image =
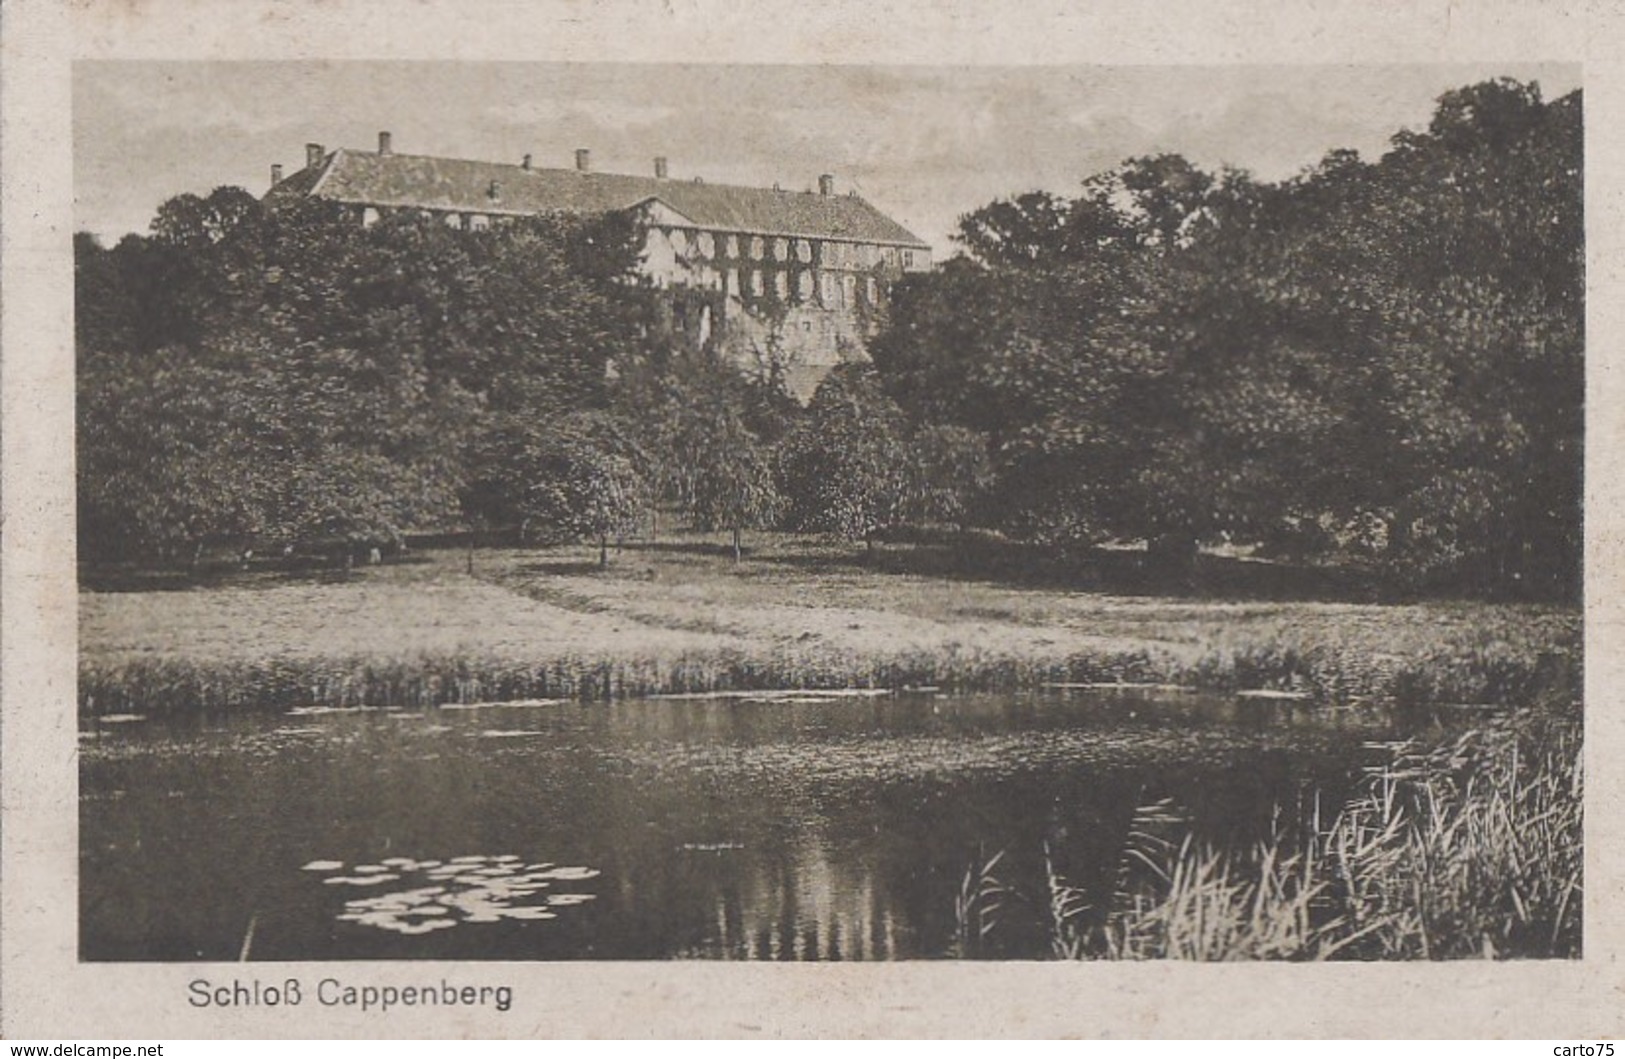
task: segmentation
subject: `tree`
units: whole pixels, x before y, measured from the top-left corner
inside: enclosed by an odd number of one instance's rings
[[[511,420],[562,414],[603,403],[606,364],[638,321],[622,311],[627,251],[617,224],[540,218],[483,232],[458,232],[431,218],[399,215],[364,230],[333,203],[308,200],[267,212],[240,190],[220,189],[205,198],[184,195],[161,206],[152,237],[129,237],[109,252],[87,237],[76,240],[81,418],[81,500],[87,553],[126,546],[150,554],[172,554],[216,538],[276,544],[393,539],[404,530],[450,524],[479,467],[468,463],[472,440]]]
[[[81,358],[77,379],[79,534],[81,551],[90,556],[143,552],[195,560],[210,541],[245,541],[260,529],[259,476],[247,474],[236,438],[226,436],[238,428],[225,418],[229,378],[218,372],[198,372],[179,351],[169,351],[139,360],[120,353],[92,353]]]
[[[124,269],[114,253],[102,247],[94,235],[79,231],[73,239],[75,270],[75,331],[76,349],[81,359],[95,353],[130,352],[140,347],[138,312],[135,295]]]
[[[651,456],[651,476],[661,496],[686,516],[695,528],[706,531],[725,529],[731,531],[735,562],[742,558],[742,531],[769,527],[776,522],[781,506],[769,445],[757,431],[779,429],[780,408],[776,396],[713,350],[690,348],[622,375],[617,381],[617,409],[624,422],[637,424],[642,449]]]
[[[463,496],[464,514],[499,524],[518,524],[521,540],[554,542],[594,539],[599,543],[599,566],[608,565],[608,537],[632,531],[647,501],[647,461],[623,424],[602,412],[579,412],[544,422],[511,418],[486,438],[474,480]]]
[[[259,200],[243,189],[235,186],[216,187],[206,198],[188,193],[168,199],[159,208],[150,228],[156,241],[182,249],[199,250],[220,244],[246,224],[250,224],[262,216],[263,207]]]
[[[949,523],[964,526],[993,482],[993,469],[985,436],[966,428],[953,425],[926,423],[914,428],[908,441],[908,482],[904,512],[909,521],[919,523]]]
[[[840,365],[821,382],[809,405],[807,418],[784,439],[777,456],[780,485],[788,504],[787,521],[793,529],[839,534],[850,540],[862,540],[872,550],[876,533],[898,523],[904,516],[910,480],[905,421],[900,410],[881,390],[877,377],[864,365]]]
[[[1199,539],[1276,540],[1290,527],[1312,527],[1325,547],[1357,535],[1394,570],[1419,579],[1445,573],[1489,584],[1578,583],[1583,374],[1583,240],[1580,96],[1544,103],[1536,86],[1498,80],[1445,94],[1428,129],[1396,135],[1393,150],[1373,164],[1339,150],[1296,178],[1269,185],[1234,169],[1208,174],[1175,154],[1136,159],[1087,180],[1073,199],[1038,192],[991,204],[962,218],[960,240],[968,255],[900,283],[887,325],[872,346],[886,389],[918,423],[955,424],[986,433],[996,468],[989,507],[1005,530],[1058,544],[1138,537],[1174,567],[1189,564]]]
[[[1384,401],[1395,469],[1385,497],[1394,507],[1395,562],[1420,572],[1445,567],[1487,583],[1572,590],[1580,581],[1584,362],[1583,134],[1579,93],[1545,104],[1537,87],[1501,79],[1446,93],[1426,133],[1401,135],[1379,171],[1393,206],[1371,218],[1373,234],[1401,248],[1381,358],[1394,382]]]
[[[1159,372],[1140,325],[1154,256],[1103,180],[1072,201],[1032,194],[968,214],[961,222],[961,241],[976,259],[953,259],[936,272],[899,283],[889,326],[873,343],[875,363],[892,392],[917,423],[961,426],[985,437],[996,468],[987,509],[1002,528],[1055,544],[1090,543],[1115,533],[1124,490],[1146,435],[1156,429],[1161,410],[1143,398],[1143,382]]]
[[[177,348],[139,357],[114,352],[85,357],[79,375],[79,482],[81,546],[87,555],[131,553],[196,559],[207,543],[229,543],[235,548],[317,545],[345,555],[361,545],[397,541],[405,528],[435,523],[453,512],[453,481],[436,447],[414,452],[367,415],[365,396],[340,377],[312,370],[303,358],[280,356],[274,346],[214,351],[201,359]],[[240,335],[222,342],[248,342]],[[421,405],[414,412],[428,424]]]
[[[742,531],[763,528],[775,524],[781,504],[771,452],[745,426],[741,419],[728,416],[712,422],[711,443],[703,450],[710,458],[695,474],[690,495],[689,512],[696,527],[703,530],[725,528],[730,530],[734,562],[739,562],[742,554]]]

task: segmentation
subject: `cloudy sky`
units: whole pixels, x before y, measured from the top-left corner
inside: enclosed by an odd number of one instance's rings
[[[669,157],[672,177],[809,189],[822,171],[836,174],[838,190],[854,189],[946,254],[957,216],[993,199],[1036,187],[1070,193],[1083,178],[1137,154],[1175,150],[1206,166],[1237,165],[1269,180],[1288,176],[1340,146],[1378,157],[1396,130],[1425,125],[1439,93],[1496,75],[1539,81],[1548,99],[1580,86],[1578,66],[1566,65],[1063,67],[788,66],[361,62],[80,62],[74,71],[75,224],[108,240],[146,228],[157,205],[170,195],[233,183],[262,193],[274,162],[298,170],[306,141],[372,150],[379,130],[392,131],[395,151],[516,162],[529,151],[539,165],[569,167],[576,147],[589,147],[600,171],[650,173],[654,155]]]

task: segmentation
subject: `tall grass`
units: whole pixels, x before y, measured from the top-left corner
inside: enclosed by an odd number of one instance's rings
[[[1000,924],[1006,901],[1013,892],[997,877],[996,870],[1004,855],[1003,851],[968,867],[955,898],[955,915],[956,931],[952,954],[961,958],[978,958],[989,954],[990,939]]]
[[[1335,893],[1346,917],[1364,926],[1361,954],[1379,958],[1447,958],[1475,955],[1578,956],[1581,942],[1583,762],[1578,724],[1534,726],[1526,720],[1470,731],[1447,746],[1429,751],[1406,747],[1372,777],[1363,796],[1350,804],[1320,841],[1342,884]]]
[[[84,715],[137,712],[156,715],[246,709],[284,710],[295,706],[408,707],[538,698],[564,698],[588,701],[660,694],[782,689],[937,687],[949,691],[979,692],[1030,689],[1050,683],[1164,683],[1217,691],[1262,688],[1297,690],[1314,702],[1381,701],[1408,707],[1461,703],[1498,706],[1533,702],[1575,682],[1573,673],[1550,674],[1497,657],[1482,667],[1463,661],[1425,675],[1406,665],[1375,681],[1353,659],[1346,673],[1324,658],[1310,671],[1299,653],[1266,649],[1205,656],[1189,665],[1149,650],[1097,651],[1057,659],[924,649],[875,655],[779,648],[771,651],[726,649],[671,653],[539,654],[534,661],[432,651],[403,657],[369,654],[346,656],[271,656],[259,659],[158,657],[81,658],[78,701]]]
[[[728,650],[639,657],[565,654],[532,662],[449,654],[425,654],[409,657],[273,657],[252,660],[163,657],[148,659],[80,660],[78,697],[82,714],[93,715],[130,712],[157,715],[260,709],[277,711],[302,706],[419,708],[438,705],[548,698],[596,701],[640,696],[777,689],[904,688],[928,686],[957,691],[995,691],[1037,687],[1048,682],[1138,679],[1144,672],[1142,656],[1077,659],[1072,663],[997,657],[941,656],[925,651],[868,658],[783,650],[764,654]]]
[[[1467,732],[1443,747],[1398,746],[1328,825],[1314,812],[1299,833],[1278,827],[1248,850],[1230,850],[1179,832],[1180,822],[1165,802],[1139,810],[1121,851],[1114,890],[1096,905],[1061,875],[1046,847],[1044,912],[1052,956],[1077,959],[1291,960],[1578,957],[1581,947],[1583,781],[1579,723],[1523,714]],[[980,880],[981,888],[1009,894],[1012,888],[995,877]]]

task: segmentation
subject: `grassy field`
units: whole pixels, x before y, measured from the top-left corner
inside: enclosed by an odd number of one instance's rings
[[[454,549],[414,552],[406,561],[327,576],[248,571],[166,590],[98,590],[107,579],[92,572],[80,597],[81,707],[91,713],[320,705],[414,705],[499,698],[580,697],[753,688],[933,685],[962,688],[1011,687],[1057,681],[1169,682],[1223,689],[1284,691],[1330,702],[1379,697],[1414,703],[1521,704],[1543,695],[1577,696],[1581,616],[1574,608],[1444,602],[1383,605],[1292,597],[1291,589],[1248,593],[1248,584],[1274,584],[1272,567],[1215,567],[1227,598],[1161,594],[1084,570],[1045,569],[1005,557],[956,564],[952,547],[888,544],[873,556],[845,544],[788,535],[756,535],[745,562],[733,563],[722,536],[687,535],[625,547],[600,571],[589,548],[480,549],[472,556]]]

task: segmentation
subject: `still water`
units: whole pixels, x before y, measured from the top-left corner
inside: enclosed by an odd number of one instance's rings
[[[969,865],[1005,850],[999,875],[1041,906],[1046,844],[1059,871],[1086,889],[1109,880],[1137,806],[1171,798],[1192,831],[1219,842],[1251,842],[1277,815],[1299,818],[1319,790],[1328,804],[1341,800],[1372,753],[1363,744],[1400,734],[1381,712],[1185,694],[1058,690],[1019,695],[660,699],[609,704],[539,703],[421,711],[321,711],[172,722],[133,718],[96,724],[81,735],[81,956],[89,960],[424,958],[471,959],[909,959],[947,956],[955,939],[955,897]],[[1013,914],[1006,956],[1042,955]]]

